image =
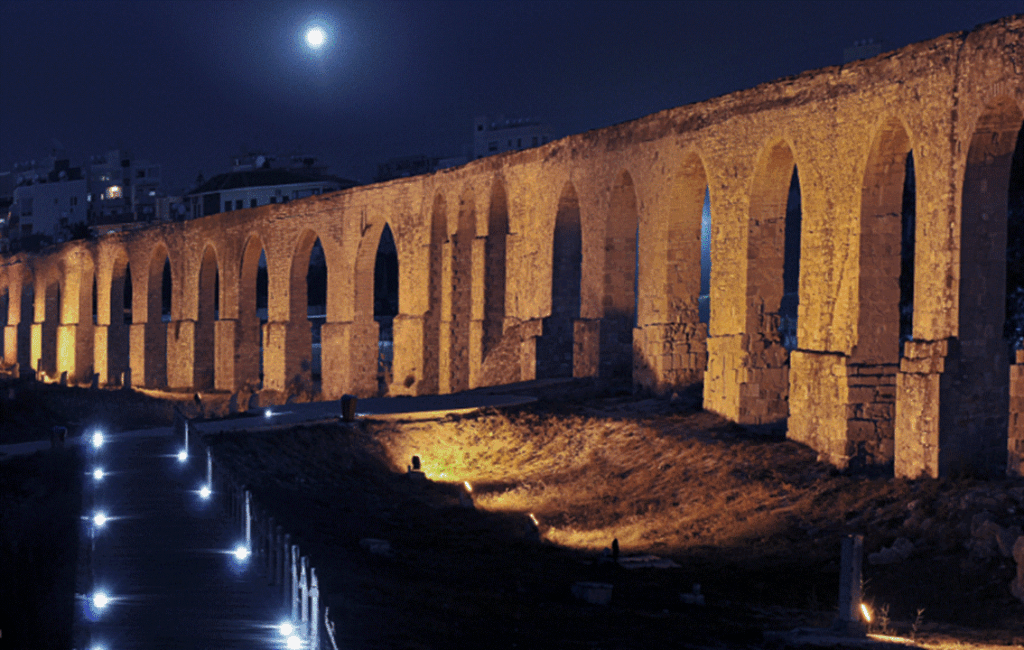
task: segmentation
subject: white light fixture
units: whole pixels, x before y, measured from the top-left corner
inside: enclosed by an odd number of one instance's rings
[[[247,560],[250,554],[249,548],[244,545],[240,544],[235,549],[233,552],[234,557],[239,561],[243,562]]]
[[[99,449],[103,445],[104,439],[103,432],[97,431],[92,434],[92,444],[94,448]]]
[[[200,488],[199,493],[200,497],[205,500],[210,498],[212,491],[208,485],[205,485]]]
[[[264,417],[268,419],[273,415],[272,411],[269,407],[268,409],[266,409],[264,413]]]
[[[177,460],[180,462],[184,462],[188,459],[188,454],[186,450],[182,450],[178,452],[177,456]]]
[[[103,479],[104,475],[104,471],[100,468],[95,468],[92,475],[94,480],[98,481]]]
[[[285,637],[291,636],[294,630],[294,626],[290,622],[286,621],[280,624],[279,629],[281,635]]]
[[[286,644],[286,647],[290,650],[299,650],[302,646],[302,641],[297,635],[293,635],[288,637]]]
[[[94,593],[92,600],[93,606],[97,609],[103,610],[108,604],[110,600],[108,595],[104,592],[101,591]]]
[[[94,515],[93,520],[94,524],[98,527],[103,527],[108,520],[107,516],[103,512],[99,512]]]

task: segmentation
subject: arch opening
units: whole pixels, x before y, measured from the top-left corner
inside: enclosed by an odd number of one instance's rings
[[[428,284],[429,304],[424,324],[423,343],[423,366],[420,377],[420,392],[429,393],[440,391],[441,354],[441,309],[444,273],[444,258],[445,246],[448,242],[448,216],[447,207],[443,196],[439,194],[434,197],[434,202],[430,216],[430,272],[427,280]],[[410,375],[405,381],[406,385],[411,385],[413,379]]]
[[[239,298],[239,353],[236,361],[235,374],[235,383],[252,391],[263,389],[264,326],[267,322],[268,310],[268,285],[267,262],[262,242],[258,236],[254,236],[245,244],[240,271]]]
[[[784,228],[784,250],[782,274],[782,296],[778,307],[779,321],[779,330],[783,345],[788,352],[798,348],[799,279],[800,275],[801,239],[802,220],[801,195],[798,171],[794,164],[788,192]]]
[[[393,342],[393,322],[399,311],[399,273],[397,249],[393,235],[389,225],[385,224],[378,241],[374,267],[374,318],[378,327],[378,352],[377,377],[378,393],[383,395],[392,381],[392,371],[394,355]]]
[[[57,340],[57,334],[61,316],[61,289],[59,281],[54,279],[45,283],[43,297],[43,311],[40,332],[40,341],[39,356],[36,361],[38,370],[52,378],[56,378],[58,349]]]
[[[633,330],[636,324],[638,247],[639,222],[634,184],[629,173],[624,171],[620,174],[611,193],[610,206],[607,216],[604,247],[603,310],[600,332],[600,376],[609,378],[632,379]]]
[[[571,183],[567,183],[558,202],[552,244],[552,267],[550,316],[542,320],[542,335],[537,339],[536,376],[540,378],[574,377],[574,329],[576,321],[580,318],[582,243],[579,204],[575,189]]]
[[[322,326],[326,322],[327,308],[327,294],[328,272],[324,250],[318,236],[310,247],[305,285],[306,301],[306,316],[308,320],[311,339],[311,345],[309,349],[309,374],[316,391],[321,381],[322,355],[321,336]]]
[[[198,280],[197,313],[194,354],[194,389],[199,390],[211,390],[215,384],[215,322],[218,318],[219,298],[219,267],[217,257],[212,247],[208,246],[205,250],[202,258]]]
[[[711,244],[712,240],[712,219],[709,187],[705,184],[704,199],[701,214],[700,247],[700,280],[698,306],[698,321],[706,326],[710,323],[711,312],[710,289],[711,284],[712,264]]]
[[[506,275],[506,251],[508,228],[508,213],[507,196],[504,184],[501,180],[496,180],[493,187],[488,215],[488,233],[485,249],[485,295],[482,351],[484,359],[500,342],[503,335],[505,315]]]

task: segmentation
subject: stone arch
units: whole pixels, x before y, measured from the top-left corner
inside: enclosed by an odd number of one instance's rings
[[[299,389],[314,390],[313,328],[310,322],[308,282],[312,252],[317,242],[324,248],[321,238],[315,230],[307,228],[299,235],[294,248],[289,271],[289,298],[288,309],[289,319],[287,326],[284,367],[285,386],[291,391]],[[325,280],[325,296],[330,297],[331,270],[328,257],[325,250],[326,275]]]
[[[397,281],[398,251],[391,226],[386,219],[370,226],[360,243],[355,266],[355,293],[354,320],[350,334],[352,341],[350,360],[346,365],[345,371],[351,374],[349,383],[351,391],[360,394],[384,394],[388,390],[392,357],[393,323],[398,308]],[[390,281],[395,291],[389,302],[382,294],[382,274],[394,274]]]
[[[579,202],[574,185],[570,182],[566,182],[559,197],[552,236],[551,299],[549,316],[542,320],[542,334],[537,340],[536,373],[537,378],[568,377],[578,376],[575,370],[574,335],[576,324],[580,318],[581,294],[582,235]]]
[[[946,371],[940,383],[939,446],[938,473],[943,475],[963,471],[979,474],[1002,473],[1006,465],[1009,400],[1009,352],[1002,335],[1005,318],[1007,221],[1009,182],[1013,155],[1024,114],[1013,98],[1001,95],[989,101],[974,124],[961,183],[960,268],[957,336],[951,340],[946,359]]]
[[[745,361],[747,380],[740,388],[739,420],[748,423],[766,423],[778,421],[788,416],[789,356],[780,333],[780,313],[784,291],[787,239],[787,214],[791,194],[798,171],[792,147],[787,141],[780,139],[768,143],[763,149],[754,169],[750,195],[747,231],[745,314],[744,330],[746,334]]]
[[[97,361],[100,365],[100,381],[105,384],[122,385],[127,378],[125,374],[129,367],[129,329],[132,322],[132,286],[130,262],[126,251],[120,247],[115,250],[110,266],[109,291],[99,294],[107,293],[107,313],[100,312],[103,323],[97,323],[101,328],[106,325],[105,344],[105,360],[102,355],[97,355]]]
[[[485,288],[484,295],[482,339],[482,356],[485,360],[488,354],[498,345],[503,336],[505,315],[506,273],[506,252],[508,229],[508,201],[504,180],[497,176],[492,184],[488,215],[488,233],[485,248],[484,282]]]
[[[636,325],[637,263],[637,251],[639,218],[638,203],[632,176],[625,169],[618,176],[612,188],[605,227],[602,305],[602,319],[600,327],[600,373],[602,377],[632,378],[633,329]]]
[[[428,255],[428,309],[425,315],[423,345],[423,366],[420,379],[420,393],[440,392],[441,358],[441,332],[445,269],[444,254],[448,242],[447,205],[444,195],[439,192],[435,196],[431,207]]]
[[[18,265],[16,274],[9,285],[11,310],[9,314],[9,324],[12,318],[15,322],[10,325],[9,335],[5,340],[5,358],[9,364],[18,364],[19,372],[26,371],[35,365],[31,360],[32,342],[32,333],[34,324],[35,282],[25,265]]]
[[[444,328],[449,332],[448,357],[449,362],[447,392],[458,392],[471,388],[471,364],[474,360],[479,361],[479,332],[477,328],[479,317],[479,308],[474,303],[474,248],[477,232],[475,198],[471,188],[467,188],[460,198],[455,232],[451,235],[450,289],[451,293],[450,312],[446,315],[450,323]],[[445,381],[442,376],[442,389]]]
[[[264,243],[259,234],[252,233],[244,244],[240,266],[240,273],[238,297],[239,303],[239,342],[235,368],[238,385],[248,386],[251,390],[262,386],[263,335],[259,313],[258,296],[261,257],[268,266]]]
[[[197,390],[212,390],[215,384],[215,351],[216,347],[215,334],[215,321],[219,319],[220,293],[222,286],[219,280],[220,272],[217,253],[213,246],[208,244],[203,251],[196,285],[197,289],[197,307],[194,343],[194,376],[193,387]]]
[[[171,262],[168,246],[162,240],[153,247],[146,262],[144,283],[133,282],[133,314],[144,314],[144,320],[139,324],[133,323],[133,329],[142,329],[141,350],[134,346],[131,353],[133,382],[138,378],[146,387],[165,387],[167,383],[167,328],[165,317],[170,320],[170,307],[167,298],[173,300],[175,280],[174,275],[174,266]],[[138,335],[133,335],[133,341],[138,341]]]

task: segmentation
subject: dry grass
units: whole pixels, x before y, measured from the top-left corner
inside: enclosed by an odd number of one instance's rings
[[[326,564],[324,584],[359,586],[331,594],[332,611],[346,612],[347,643],[353,647],[436,647],[455,638],[478,640],[465,647],[686,647],[710,643],[739,646],[761,643],[755,630],[830,623],[838,593],[838,549],[844,533],[864,533],[866,552],[878,551],[899,536],[910,536],[919,550],[904,564],[865,567],[867,601],[877,607],[889,604],[894,629],[910,628],[919,607],[929,612],[920,634],[938,634],[948,623],[983,627],[985,639],[1009,643],[1024,621],[1023,607],[1008,594],[1013,561],[970,562],[963,547],[964,495],[984,484],[968,481],[905,481],[841,473],[815,462],[814,453],[771,432],[762,436],[699,411],[680,409],[666,401],[610,398],[567,405],[542,404],[516,411],[417,423],[367,422],[353,428],[303,428],[284,433],[222,435],[212,439],[216,456],[232,466],[263,502],[314,548],[312,559]],[[678,561],[681,569],[627,571],[593,561],[617,537],[623,554],[652,553]],[[615,583],[614,608],[601,610],[574,602],[567,590],[576,579]],[[360,537],[384,537],[397,549],[393,559],[370,558],[357,546]],[[678,597],[700,582],[710,606],[696,609],[681,605]],[[419,487],[402,474],[416,454],[431,482]],[[472,484],[476,511],[458,508],[462,481]],[[529,541],[529,513],[539,520],[542,543]],[[929,515],[936,523],[923,529],[911,510]],[[366,624],[367,620],[392,620],[386,632]],[[512,641],[495,645],[496,630]]]

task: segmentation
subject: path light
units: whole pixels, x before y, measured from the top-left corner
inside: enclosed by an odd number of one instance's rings
[[[180,462],[184,462],[188,459],[188,454],[186,450],[182,450],[178,452],[177,456],[177,460]]]
[[[286,647],[290,650],[299,650],[302,646],[302,640],[297,635],[292,635],[288,637],[286,643]]]
[[[104,471],[100,468],[94,468],[92,475],[94,480],[99,481],[103,479],[104,475]]]
[[[249,558],[250,552],[249,548],[243,544],[239,544],[232,553],[236,559],[240,562],[245,562]]]
[[[273,414],[272,410],[269,408],[267,408],[264,413],[264,417],[267,419],[271,418]]]
[[[98,610],[102,610],[109,604],[110,600],[109,596],[103,591],[98,591],[93,594],[92,601],[93,607]]]
[[[99,431],[95,431],[93,434],[91,439],[92,445],[95,449],[99,449],[104,443],[104,438],[103,433]]]
[[[93,518],[93,522],[96,527],[103,527],[108,520],[107,516],[101,511],[95,514]]]
[[[208,485],[204,485],[200,488],[199,493],[200,497],[205,500],[210,498],[211,494],[211,490]]]
[[[288,637],[292,635],[294,631],[294,626],[290,622],[286,621],[281,623],[278,629],[281,635],[285,637]]]

